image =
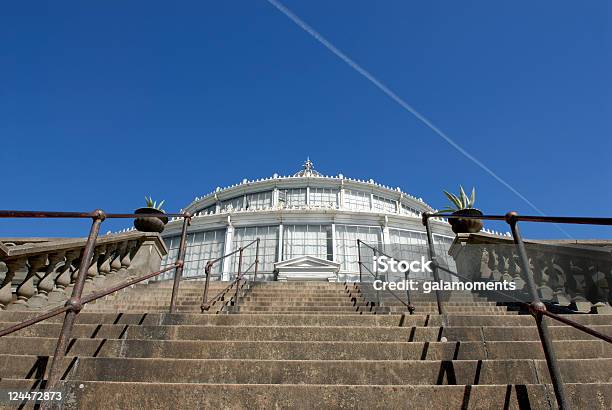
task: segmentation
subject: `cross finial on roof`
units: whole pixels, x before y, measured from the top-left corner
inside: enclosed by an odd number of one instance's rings
[[[308,176],[322,176],[319,172],[314,169],[314,164],[310,159],[308,156],[307,159],[304,163],[302,167],[304,168],[297,173],[293,175],[296,176],[301,176],[299,177]]]
[[[314,165],[312,161],[311,161],[308,156],[307,159],[304,164],[303,166],[304,170],[310,171],[314,169]]]

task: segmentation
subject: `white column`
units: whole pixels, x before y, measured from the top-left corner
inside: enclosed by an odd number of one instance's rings
[[[385,214],[383,225],[381,226],[382,230],[382,235],[383,249],[386,250],[391,243],[390,234],[388,223],[388,218]]]
[[[332,242],[332,260],[335,261],[337,260],[336,255],[336,234],[335,223],[333,223],[331,224]]]
[[[279,225],[278,245],[278,251],[277,262],[278,262],[282,261],[283,257],[283,236],[284,232],[283,225],[281,222]]]
[[[370,210],[373,210],[374,208],[373,203],[374,205],[374,195],[372,192],[370,195]]]
[[[233,245],[234,227],[228,217],[228,224],[226,230],[223,255],[225,255],[233,251]],[[223,260],[223,268],[222,281],[230,281],[231,263],[232,258],[230,257]]]
[[[306,189],[306,205],[309,205],[310,203],[310,189],[309,185]]]
[[[340,208],[344,208],[345,192],[345,191],[344,187],[341,187],[339,193],[339,206]]]
[[[382,229],[382,236],[383,242],[386,246],[387,245],[391,243],[390,236],[389,227],[387,226],[383,226]]]
[[[272,194],[272,203],[271,205],[273,208],[278,206],[279,204],[279,191],[277,187],[275,187]]]

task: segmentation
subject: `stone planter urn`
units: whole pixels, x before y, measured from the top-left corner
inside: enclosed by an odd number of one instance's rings
[[[154,232],[161,233],[165,229],[165,225],[168,223],[168,219],[165,215],[164,211],[149,207],[143,207],[135,210],[134,214],[158,214],[163,216],[157,217],[139,217],[134,220],[134,226],[138,231],[145,232]]]
[[[482,221],[478,219],[456,218],[449,218],[449,224],[451,225],[453,232],[457,234],[464,233],[476,233],[480,231],[483,227]],[[484,214],[480,210],[473,208],[466,208],[468,209],[463,209],[453,212],[452,215],[457,215],[480,216]]]

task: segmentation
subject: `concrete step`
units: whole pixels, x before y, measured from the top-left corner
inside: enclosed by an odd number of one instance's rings
[[[355,311],[385,314],[392,312],[402,313],[408,310],[404,307],[383,307],[353,306],[349,305],[343,306],[263,306],[239,305],[226,308],[228,312],[235,312],[255,314],[260,313],[285,313],[308,312],[324,312],[328,313],[339,312],[351,312]],[[455,307],[451,306],[446,309],[447,314],[458,313],[474,315],[490,315],[494,313],[498,315],[515,315],[516,312],[508,311],[502,308],[480,307],[475,308]],[[424,313],[437,313],[437,308],[431,307],[427,310],[417,308],[417,312]]]
[[[368,303],[359,297],[356,301],[348,297],[340,298],[321,298],[317,299],[309,298],[289,298],[291,299],[257,298],[244,297],[239,299],[239,305],[244,306],[254,305],[261,306],[276,306],[281,305],[306,306],[337,305],[354,304],[355,302],[362,305]],[[498,307],[495,302],[443,302],[443,306],[454,307],[462,306],[465,307]],[[437,302],[421,302],[412,304],[419,307],[437,307]],[[402,305],[398,300],[393,304],[383,304],[383,306]],[[501,307],[505,310],[507,307]]]
[[[271,325],[348,326],[438,326],[442,325],[444,317],[436,314],[430,315],[417,314],[411,315],[366,315],[360,316],[348,315],[327,315],[323,318],[309,315],[273,315],[269,314],[257,315],[246,314],[234,315],[203,314],[197,313],[183,313],[171,314],[166,312],[162,313],[109,313],[81,312],[77,318],[77,323],[117,323],[124,324],[129,323],[154,324],[229,325],[235,326],[250,325]],[[446,316],[447,326],[536,326],[533,317],[529,315],[473,315],[451,314]],[[574,314],[562,316],[587,326],[598,325],[612,325],[612,315],[598,314]],[[19,322],[36,316],[37,312],[17,311],[0,311],[0,322]],[[63,316],[59,315],[46,320],[47,323],[55,323],[63,321]],[[561,324],[546,317],[545,320],[556,326]]]
[[[484,343],[480,342],[422,342],[304,341],[271,341],[264,343],[260,341],[222,341],[107,339],[75,339],[68,351],[68,356],[124,357],[145,358],[251,359],[270,360],[465,360],[506,359],[510,357],[516,359],[544,359],[540,342],[531,341],[511,342],[493,341]],[[553,341],[559,359],[612,358],[612,345],[603,341]],[[15,355],[51,355],[55,348],[57,338],[21,337],[6,336],[0,339],[0,353]]]
[[[448,328],[428,327],[403,328],[395,327],[324,327],[294,326],[290,327],[248,326],[239,327],[225,326],[131,326],[127,330],[125,325],[76,325],[74,337],[118,338],[120,334],[127,338],[146,339],[217,340],[298,340],[396,341],[436,341],[445,336],[450,341],[468,341],[539,340],[537,329],[530,327],[516,327],[512,328],[496,327],[487,328],[473,327],[452,327]],[[59,334],[60,325],[56,324],[40,324],[20,331],[14,335],[25,336],[53,337]],[[554,338],[560,340],[595,340],[595,338],[575,329],[563,326],[550,327]],[[612,326],[595,326],[594,329],[612,336]]]
[[[76,363],[67,357],[62,364],[62,373],[67,374],[67,379],[98,381],[168,383],[278,384],[377,385],[463,385],[514,384],[525,383],[530,384],[551,383],[545,360],[451,360],[447,361],[433,360],[428,361],[416,360],[330,360],[326,361],[308,360],[159,359],[141,358],[104,358],[80,357]],[[581,359],[577,360],[560,360],[559,364],[562,376],[566,383],[609,383],[612,359]],[[0,355],[0,377],[16,379],[41,379],[46,376],[51,362],[50,357]]]
[[[155,300],[161,298],[165,300],[170,300],[171,296],[171,293],[166,294],[162,294],[158,295],[145,293],[134,293],[132,294],[123,294],[118,296],[113,299],[118,300],[122,299],[129,300]],[[182,300],[202,300],[202,293],[198,294],[188,295],[183,294],[179,294],[178,298]]]
[[[297,306],[293,305],[285,306],[281,305],[271,306],[247,305],[240,305],[232,307],[228,310],[236,312],[238,311],[247,313],[250,312],[272,311],[277,312],[319,312],[323,311],[330,312],[353,312],[358,308],[349,304],[342,306],[334,305],[324,306],[314,304],[316,305],[304,306]]]
[[[298,300],[287,301],[285,300],[269,301],[263,302],[259,300],[251,300],[245,301],[239,300],[238,302],[240,306],[259,306],[263,307],[270,306],[348,306],[346,305],[352,306],[355,302],[350,300],[349,298],[345,298],[340,300],[318,300],[320,301]],[[360,301],[359,305],[360,304],[366,304]]]
[[[292,288],[313,287],[338,288],[342,288],[348,286],[341,282],[334,282],[312,281],[298,281],[278,282],[270,281],[264,282],[258,282],[252,283],[253,286],[269,288]]]
[[[126,311],[130,311],[127,308],[141,308],[163,309],[168,310],[170,305],[169,301],[165,303],[160,301],[159,303],[155,301],[150,303],[144,302],[138,302],[130,303],[127,301],[125,302],[109,301],[105,303],[92,304],[88,307],[91,309],[97,309],[106,307],[121,308],[126,308],[126,310]],[[177,308],[196,308],[199,310],[201,302],[195,303],[179,303],[175,304]]]
[[[252,304],[257,304],[263,306],[274,304],[288,305],[295,303],[313,303],[326,304],[343,303],[348,302],[353,303],[353,299],[348,296],[342,297],[317,298],[305,297],[293,297],[289,298],[283,297],[273,298],[265,297],[267,298],[258,297],[244,296],[239,298],[239,302],[241,305]],[[442,302],[446,306],[497,306],[495,302],[474,302],[468,301],[464,302],[460,301]],[[422,306],[437,306],[436,301],[412,301],[413,305]],[[393,302],[382,301],[384,306],[399,305],[402,303],[396,300]],[[371,302],[360,297],[355,300],[361,304]]]
[[[98,325],[90,324],[76,324],[72,333],[75,338],[111,338],[186,340],[246,340],[273,341],[393,341],[439,341],[441,337],[446,337],[448,341],[537,341],[539,338],[536,327],[391,327],[337,326],[333,327],[303,326],[226,326],[166,325],[162,326],[111,324]],[[62,324],[42,322],[16,332],[12,336],[29,337],[58,337]],[[557,340],[595,340],[597,339],[578,330],[565,326],[551,326],[552,337]],[[612,336],[612,325],[607,326],[592,326],[594,330]],[[2,322],[0,329],[15,324]]]
[[[444,361],[302,361],[298,360],[280,361],[248,360],[215,360],[171,359],[81,358],[71,378],[82,380],[154,382],[159,383],[216,383],[239,384],[342,384],[350,385],[387,384],[435,385],[444,384],[525,384],[550,383],[545,360],[485,360],[480,362],[472,360]],[[565,382],[600,383],[612,382],[610,378],[611,359],[585,359],[581,360],[559,360],[562,377]]]
[[[128,311],[134,313],[157,313],[168,312],[169,308],[168,306],[163,307],[161,306],[131,306],[101,306],[97,308],[93,307],[88,308],[87,311],[92,312],[101,312],[118,313]],[[200,312],[200,305],[196,306],[188,307],[177,307],[176,312],[193,313]]]
[[[363,308],[362,309],[341,311],[339,310],[300,310],[296,311],[280,310],[248,311],[243,312],[235,310],[231,307],[224,310],[224,313],[234,314],[267,315],[314,315],[312,316],[321,315],[373,315],[386,315],[390,312],[385,308],[376,308],[372,310]]]
[[[98,382],[76,380],[64,382],[61,387],[66,399],[62,408],[69,409],[144,408],[148,409],[193,408],[269,409],[274,408],[309,409],[315,408],[330,409],[344,409],[363,408],[374,409],[405,408],[408,402],[412,408],[458,409],[462,408],[481,409],[501,408],[512,409],[548,409],[555,405],[554,395],[550,386],[540,384],[534,385],[481,385],[477,386],[449,385],[436,386],[418,385],[313,385],[291,384],[263,385],[215,384],[165,384],[163,390],[151,383],[125,382]],[[573,408],[607,409],[612,408],[612,383],[568,383],[567,388],[570,404]],[[27,389],[32,388],[33,380],[3,379],[0,386],[6,389]]]
[[[380,300],[386,302],[397,302],[399,297],[403,302],[407,301],[405,294],[397,294],[398,298],[393,296],[386,293],[379,295],[374,294],[352,293],[355,297],[356,295],[368,300]],[[447,301],[453,302],[452,301],[468,303],[475,302],[488,302],[487,298],[475,297],[451,296],[444,298],[439,299],[444,302]],[[410,300],[417,302],[421,301],[424,302],[436,302],[437,299],[435,295],[411,295]]]
[[[172,289],[174,284],[173,280],[164,281],[152,282],[148,284],[140,284],[134,286],[136,287],[148,288],[157,289]],[[196,288],[200,288],[204,286],[205,282],[204,280],[181,280],[179,287],[183,289]],[[212,280],[208,282],[210,286],[214,286],[223,287],[229,285],[232,281],[222,281]]]
[[[105,306],[153,306],[169,308],[170,304],[170,299],[166,300],[157,299],[153,300],[132,300],[125,299],[121,300],[109,300],[98,303],[90,304],[90,306],[98,306],[96,307]],[[185,300],[179,298],[176,302],[176,306],[180,307],[183,306],[200,306],[202,302],[201,300]],[[129,310],[126,310],[127,313]]]
[[[280,289],[262,288],[255,287],[248,290],[254,295],[321,295],[341,295],[349,292],[346,288],[329,289]]]
[[[246,296],[239,297],[239,303],[243,304],[248,303],[255,303],[263,305],[273,303],[290,304],[294,302],[298,302],[325,303],[338,303],[351,302],[351,298],[347,295],[346,296],[336,297],[277,297],[279,298],[265,297],[267,298]],[[359,301],[363,301],[364,299],[358,298]]]
[[[94,303],[90,304],[90,306],[103,305],[128,305],[137,306],[141,305],[148,306],[163,306],[168,307],[170,303],[170,299],[136,299],[138,298],[130,299],[127,298],[123,299],[113,299],[101,301]],[[201,303],[201,299],[188,300],[181,298],[176,301],[176,306],[192,306],[197,304],[199,306]]]
[[[448,341],[539,341],[539,336],[535,327],[493,327],[489,328],[473,327],[444,328],[438,327],[350,327],[278,326],[245,326],[241,327],[225,326],[184,326],[130,326],[125,333],[125,338],[140,339],[206,340],[228,340],[291,341],[369,341],[373,342],[398,341],[440,341],[441,337],[446,337]],[[554,340],[599,340],[576,329],[564,326],[550,327]],[[593,329],[612,336],[612,326],[594,326]]]

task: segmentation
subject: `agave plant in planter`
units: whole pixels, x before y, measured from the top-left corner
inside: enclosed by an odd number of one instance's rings
[[[144,232],[155,232],[162,233],[165,227],[168,222],[168,218],[164,215],[159,217],[139,217],[134,220],[134,227],[138,230]],[[135,214],[156,214],[165,215],[165,212],[162,208],[164,201],[159,202],[159,204],[150,197],[145,196],[146,206],[135,210]]]
[[[475,190],[473,187],[470,198],[467,196],[462,186],[460,186],[460,191],[459,196],[453,194],[446,191],[444,193],[452,205],[438,212],[443,213],[450,212],[454,215],[479,216],[484,214],[479,210],[474,208],[475,198]],[[449,222],[453,230],[456,234],[461,233],[478,233],[483,227],[482,221],[478,219],[456,218],[449,218]]]

